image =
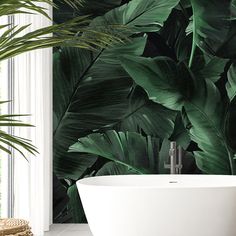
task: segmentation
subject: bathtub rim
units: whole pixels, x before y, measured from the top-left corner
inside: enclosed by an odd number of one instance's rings
[[[204,174],[200,175],[195,175],[185,174],[181,175],[159,174],[146,174],[142,175],[114,175],[98,176],[88,177],[81,179],[76,182],[76,184],[78,188],[82,187],[95,188],[102,188],[109,189],[107,188],[118,189],[204,189],[227,188],[236,188],[236,176],[232,175],[208,175]],[[138,176],[141,177],[152,177],[171,178],[166,185],[151,185],[147,186],[143,185],[111,185],[113,184],[108,185],[99,183],[92,183],[98,179],[109,179],[122,177],[121,178],[129,177],[134,178]],[[196,185],[185,185],[181,183],[171,183],[178,180],[175,179],[177,178],[186,178],[186,176],[189,181],[189,176],[194,182],[194,178],[200,178],[204,181],[204,178],[211,178],[211,180],[214,178],[224,179],[227,180],[227,179],[232,181],[230,183],[224,182],[226,183],[215,184],[209,183],[205,185],[201,183],[201,186],[200,184]]]

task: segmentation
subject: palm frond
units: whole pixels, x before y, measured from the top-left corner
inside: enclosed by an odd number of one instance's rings
[[[14,118],[17,117],[27,116],[29,115],[17,114],[1,114],[0,116],[0,150],[1,150],[11,155],[12,153],[11,149],[9,147],[19,152],[22,156],[26,158],[26,154],[22,151],[24,150],[34,155],[37,153],[37,149],[32,144],[30,140],[15,136],[16,135],[9,134],[1,129],[3,127],[33,127],[33,125],[28,124]],[[9,102],[7,101],[0,101],[0,104],[3,104]]]
[[[24,150],[34,155],[39,152],[37,150],[30,142],[29,142],[19,137],[12,135],[8,134],[5,132],[1,130],[0,131],[0,144],[1,142],[0,149],[3,151],[9,154],[12,154],[12,151],[7,147],[10,147],[17,151],[25,158],[27,157],[23,151]],[[5,144],[5,146],[1,145],[4,144]]]
[[[99,47],[99,48],[116,43],[124,41],[119,37],[112,33],[112,26],[108,33],[108,28],[104,29],[98,26],[92,27],[86,26],[91,22],[87,16],[81,16],[62,24],[50,26],[36,30],[32,32],[24,34],[23,36],[19,36],[26,29],[31,25],[17,26],[8,28],[8,25],[5,26],[6,30],[2,34],[0,37],[0,60],[8,59],[9,58],[25,52],[37,49],[44,48],[60,46],[67,46],[84,48],[94,50]],[[106,29],[106,32],[102,31]],[[50,36],[51,33],[54,36]]]
[[[80,16],[64,23],[42,28],[29,33],[24,33],[29,29],[30,25],[17,26],[11,25],[1,25],[0,27],[3,32],[0,36],[0,60],[8,59],[9,58],[25,52],[41,48],[55,47],[60,46],[67,46],[84,48],[92,50],[104,47],[123,40],[117,33],[117,28],[120,27],[114,25],[98,26],[99,25],[94,26],[90,25],[91,21],[88,16]],[[25,13],[34,14],[34,13],[41,14],[49,18],[46,7],[48,5],[55,6],[51,0],[2,0],[0,7],[0,17],[15,14]],[[76,7],[79,1],[62,0],[71,6]],[[38,3],[45,3],[45,7],[38,6]],[[120,29],[118,31],[121,33]]]
[[[0,16],[13,15],[13,14],[30,13],[38,13],[50,18],[46,12],[46,8],[37,5],[40,3],[43,3],[48,4],[52,6],[55,6],[51,0],[1,0],[0,9]]]

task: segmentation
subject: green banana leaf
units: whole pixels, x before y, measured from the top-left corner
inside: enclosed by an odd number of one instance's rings
[[[127,108],[127,99],[132,82],[128,77],[126,72],[122,69],[118,63],[106,64],[109,53],[113,56],[109,60],[115,59],[114,54],[118,56],[128,50],[126,45],[121,46],[117,45],[111,49],[106,49],[95,55],[81,50],[74,50],[74,56],[68,59],[69,49],[65,53],[65,49],[55,55],[54,64],[54,100],[56,104],[54,108],[54,121],[55,125],[54,134],[54,169],[56,173],[60,170],[60,176],[62,176],[63,163],[62,159],[66,160],[70,154],[66,153],[69,146],[75,142],[78,137],[84,136],[90,132],[102,127],[108,127],[119,121],[125,115]],[[110,11],[109,15],[114,15],[114,19],[108,23],[116,24],[123,23],[127,25],[132,22],[140,26],[145,26],[140,28],[138,32],[143,32],[143,30],[153,31],[153,23],[161,25],[168,16],[171,9],[178,3],[172,0],[165,3],[157,1],[149,1],[143,5],[144,1],[133,1],[128,4],[116,9]],[[129,43],[131,50],[129,53],[136,54],[138,50],[134,49],[135,41],[140,55],[144,48],[146,42],[146,38],[139,38]],[[97,18],[91,26],[101,25]],[[69,174],[69,167],[66,172],[65,177]],[[156,14],[149,15],[155,9]],[[121,23],[120,19],[126,19]],[[168,8],[167,12],[164,8]],[[147,30],[150,26],[151,30]],[[76,154],[75,158],[79,158]],[[70,69],[72,67],[77,69]]]
[[[140,174],[140,172],[138,172],[135,170],[122,164],[115,162],[111,161],[107,163],[96,173],[96,176],[113,175],[125,175],[136,174]]]
[[[174,9],[164,24],[163,28],[159,32],[159,33],[169,47],[173,52],[175,56],[171,58],[173,59],[182,62],[188,63],[190,59],[192,46],[193,34],[186,35],[185,31],[189,21],[186,17],[182,12]],[[197,47],[195,50],[191,68],[195,75],[212,80],[213,82],[217,82],[221,77],[221,75],[224,71],[225,66],[228,60],[216,57],[207,58],[202,51]],[[192,33],[192,28],[190,32]]]
[[[228,82],[226,84],[227,93],[230,101],[231,101],[235,98],[236,94],[236,63],[233,63],[230,67],[228,73]]]
[[[183,121],[181,114],[181,112],[179,112],[176,117],[174,124],[174,129],[172,134],[169,139],[172,141],[176,141],[178,145],[179,145],[184,149],[186,150],[189,147],[191,140],[189,133],[186,128]]]
[[[164,139],[159,149],[159,140],[149,136],[145,137],[133,132],[118,132],[111,130],[104,133],[95,133],[79,139],[78,142],[71,146],[69,152],[84,152],[98,155],[111,161],[105,164],[96,174],[97,176],[104,175],[138,174],[167,174],[171,171],[164,165],[169,163],[169,157],[170,140]],[[191,170],[197,171],[193,155],[191,153],[184,151],[183,154],[183,173],[191,173]]]
[[[96,162],[97,160],[97,156],[80,153],[68,153],[65,151],[65,147],[61,145],[57,142],[56,144],[54,141],[54,151],[53,156],[54,154],[53,164],[53,168],[58,178],[63,179],[63,178],[68,179],[75,180],[75,181],[83,177],[87,170],[93,166]]]
[[[180,61],[183,61],[188,60],[191,52],[192,40],[191,36],[186,36],[185,29],[187,27],[188,23],[188,18],[187,20],[185,16],[181,11],[174,9],[173,10],[166,21],[165,22],[162,28],[158,33],[163,39],[163,41],[173,53],[172,59]]]
[[[53,172],[53,223],[70,222],[72,218],[71,214],[69,214],[67,207],[68,201],[69,203],[69,198],[67,194],[67,189],[60,181]]]
[[[178,4],[179,0],[133,0],[128,3],[123,5],[108,12],[103,16],[98,17],[93,23],[99,25],[106,25],[107,23],[114,24],[126,25],[132,32],[156,32],[161,28],[171,12],[172,9]]]
[[[76,0],[78,1],[71,3],[73,4],[69,4],[62,0],[57,0],[53,2],[58,6],[54,9],[53,14],[53,20],[58,23],[61,23],[71,19],[75,17],[80,16],[88,15],[93,18],[104,14],[110,10],[121,5],[121,0],[102,0],[98,1],[92,0]]]
[[[117,132],[114,130],[110,130],[105,133],[95,133],[79,139],[77,143],[74,144],[70,147],[69,152],[77,152],[88,153],[98,155],[110,160],[126,166],[133,169],[139,173],[158,173],[158,163],[159,143],[159,139],[153,138],[149,136],[145,137],[140,134],[132,132]]]
[[[80,154],[75,154],[67,153],[68,148],[80,137],[82,137],[102,127],[108,127],[121,120],[126,114],[128,107],[128,97],[132,85],[132,81],[127,74],[115,60],[114,56],[110,60],[113,64],[106,63],[112,50],[115,54],[123,53],[124,48],[131,53],[142,53],[146,42],[146,37],[138,37],[129,42],[130,48],[126,45],[118,45],[106,50],[99,58],[94,56],[91,52],[79,49],[64,49],[56,53],[54,59],[54,152],[54,170],[58,176],[63,177],[63,171],[65,178],[72,177],[77,180],[82,173],[77,173],[76,168],[84,170],[87,166],[82,164],[93,165],[96,160],[96,157],[86,159]]]
[[[198,166],[203,172],[217,174],[233,174],[235,170],[235,164],[231,157],[229,156],[228,149],[225,139],[223,124],[224,122],[224,105],[221,101],[221,97],[219,92],[217,88],[211,81],[207,80],[200,80],[197,77],[196,81],[197,81],[195,90],[192,98],[190,102],[186,102],[184,107],[188,118],[192,125],[190,132],[192,140],[196,142],[198,146],[202,151],[195,151],[194,154]]]
[[[227,114],[226,127],[226,135],[227,141],[231,150],[231,153],[234,153],[235,156],[236,152],[236,117],[236,98],[234,98],[229,105]]]
[[[222,1],[216,0],[209,1],[201,0],[191,0],[193,11],[193,44],[198,46],[205,52],[211,55],[226,58],[231,58],[235,57],[236,53],[236,26],[235,13],[236,15],[235,1],[233,0]]]
[[[192,125],[189,131],[191,135],[191,139],[196,142],[201,150],[194,153],[198,167],[204,172],[214,174],[230,174],[235,172],[235,162],[229,154],[227,145],[225,139],[223,124],[224,122],[224,105],[221,101],[220,93],[212,81],[194,77],[190,71],[182,64],[176,65],[174,62],[167,58],[159,57],[152,59],[148,58],[132,57],[122,57],[122,64],[125,69],[131,76],[137,84],[141,86],[147,91],[149,98],[156,102],[161,103],[169,108],[179,109],[184,107],[188,118]],[[189,93],[183,93],[186,89]]]
[[[73,220],[73,223],[85,223],[87,222],[83,208],[82,204],[78,191],[76,184],[74,184],[68,188],[67,193],[69,197],[68,210],[72,216]]]
[[[162,139],[168,138],[172,135],[174,128],[174,122],[177,114],[175,111],[168,109],[161,105],[157,103],[150,101],[144,91],[139,86],[135,86],[129,98],[129,110],[126,116],[115,126],[116,130],[123,131],[128,131],[142,133],[154,137],[158,137]]]
[[[228,61],[229,60],[216,57],[214,57],[206,58],[205,54],[202,54],[198,52],[198,54],[197,56],[195,51],[195,55],[191,66],[191,71],[194,73],[195,77],[199,78],[206,79],[210,80],[215,83],[222,79],[222,78],[225,73],[225,69]],[[187,65],[187,60],[186,63]]]
[[[138,85],[142,87],[147,93],[150,99],[155,102],[159,103],[166,107],[170,109],[177,110],[181,110],[184,104],[185,98],[187,98],[191,95],[192,91],[192,86],[191,81],[188,74],[182,72],[182,67],[178,67],[172,59],[165,57],[148,58],[128,56],[124,56],[120,59],[123,67],[130,75]]]
[[[114,47],[103,54],[93,65],[89,70],[85,69],[86,59],[91,58],[92,54],[87,51],[76,49],[64,49],[62,52],[55,54],[54,67],[54,138],[54,170],[59,178],[65,177],[76,180],[80,178],[85,170],[94,165],[97,159],[96,156],[86,158],[86,156],[78,153],[67,153],[68,148],[79,138],[99,129],[106,129],[117,126],[122,126],[121,130],[137,131],[137,126],[141,129],[148,135],[155,135],[156,137],[167,138],[172,134],[174,126],[174,121],[176,113],[165,108],[158,104],[152,103],[141,93],[136,94],[131,104],[128,98],[133,83],[125,71],[118,65],[114,64],[116,61],[111,51],[116,55],[124,52],[123,47],[117,48]],[[146,42],[145,38],[134,39],[129,50],[126,44],[124,47],[130,53],[141,54]],[[77,65],[81,65],[79,70],[77,70]],[[132,122],[132,127],[127,126]]]
[[[224,71],[226,64],[228,61],[229,60],[219,58],[217,57],[213,57],[207,62],[206,63],[203,68],[198,71],[198,73],[196,72],[198,76],[202,76],[202,77],[210,80],[215,83],[216,82],[220,79],[222,74]]]

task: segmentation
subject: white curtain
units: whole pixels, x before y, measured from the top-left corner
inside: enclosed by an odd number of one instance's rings
[[[14,60],[14,112],[21,114],[29,114],[31,115],[23,120],[36,126],[33,128],[24,128],[16,129],[16,135],[22,137],[27,138],[32,140],[34,145],[38,148],[39,153],[35,156],[28,154],[29,163],[15,151],[14,178],[14,218],[21,218],[29,220],[34,234],[38,236],[43,235],[43,232],[48,230],[51,223],[52,215],[52,49],[44,49],[35,51],[18,56]],[[50,25],[51,23],[48,19],[43,16],[35,15],[21,15],[15,16],[15,25],[20,25],[31,24],[29,31]]]

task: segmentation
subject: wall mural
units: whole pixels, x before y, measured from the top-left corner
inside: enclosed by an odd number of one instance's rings
[[[59,8],[54,13],[54,22],[62,22],[80,15],[89,15],[92,25],[104,32],[112,34],[121,41],[91,51],[74,48],[54,48],[54,218],[54,222],[66,223],[68,222],[81,223],[86,221],[75,183],[79,179],[90,176],[126,174],[159,174],[170,173],[163,165],[167,160],[170,141],[175,140],[184,150],[183,173],[194,174],[206,173],[211,174],[235,174],[236,168],[234,156],[236,148],[236,129],[235,125],[236,111],[236,65],[234,60],[236,55],[236,33],[235,20],[232,16],[236,14],[233,2],[229,1],[181,0],[133,0],[129,1],[113,0],[85,0],[76,2],[74,6],[62,4],[58,1]]]

